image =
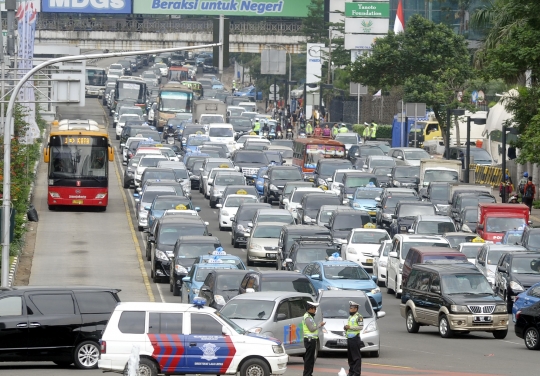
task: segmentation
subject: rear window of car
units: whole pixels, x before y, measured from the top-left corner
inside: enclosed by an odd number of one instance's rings
[[[118,325],[118,329],[125,334],[143,334],[145,331],[145,311],[124,311],[121,315]]]

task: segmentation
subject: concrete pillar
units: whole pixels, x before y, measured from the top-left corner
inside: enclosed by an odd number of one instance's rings
[[[520,179],[523,177],[524,170],[524,166],[521,164],[516,163],[516,175],[515,183],[518,184]]]
[[[538,170],[539,166],[538,164],[534,164],[532,169],[533,183],[536,187],[538,187],[539,181]],[[535,199],[538,199],[539,195],[538,188],[536,191],[536,195]],[[531,174],[531,172],[528,173]]]

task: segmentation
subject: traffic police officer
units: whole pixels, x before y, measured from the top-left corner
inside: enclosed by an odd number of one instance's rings
[[[371,140],[376,140],[376,136],[378,125],[377,123],[373,122],[371,124],[371,135],[370,133]]]
[[[306,350],[303,357],[304,361],[304,367],[303,376],[312,376],[315,360],[315,355],[318,338],[318,329],[326,324],[324,323],[326,322],[316,323],[314,317],[319,303],[307,302],[307,312],[304,314],[302,323],[303,327],[304,345]]]
[[[339,133],[344,133],[349,132],[349,129],[344,125],[346,124],[342,124],[339,130]]]
[[[332,136],[334,137],[338,134],[339,130],[338,125],[337,123],[334,123],[332,130]]]
[[[347,323],[344,327],[347,339],[347,349],[349,369],[348,376],[359,376],[361,373],[361,346],[360,333],[363,328],[363,318],[358,311],[359,304],[349,300],[350,309],[349,314],[350,314]]]
[[[256,118],[254,119],[253,132],[255,132],[258,136],[259,134],[261,125],[258,118]]]

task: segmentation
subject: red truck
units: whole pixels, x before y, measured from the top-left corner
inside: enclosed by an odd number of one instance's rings
[[[497,243],[501,241],[506,231],[524,229],[529,223],[529,209],[526,205],[520,204],[481,203],[478,203],[478,223],[476,233],[486,241],[490,241]]]

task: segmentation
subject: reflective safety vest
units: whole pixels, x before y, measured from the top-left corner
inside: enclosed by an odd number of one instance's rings
[[[337,127],[333,127],[332,130],[332,135],[334,135],[334,136],[338,134],[339,130]]]
[[[260,126],[261,128],[260,122],[255,122],[253,127],[253,131],[260,131]]]
[[[344,126],[339,129],[339,133],[344,133],[349,132],[348,128]]]
[[[315,329],[315,331],[311,332],[306,324],[306,319],[312,319],[313,321],[313,317],[307,312],[306,312],[303,317],[302,326],[303,324],[303,334],[304,338],[313,338],[317,339],[318,337],[318,329]]]
[[[378,125],[375,123],[373,123],[371,130],[371,137],[374,138],[376,137],[376,134]]]
[[[366,126],[364,129],[363,133],[363,137],[365,137],[365,138],[370,136],[370,132],[369,127]]]
[[[306,126],[306,133],[311,134],[313,133],[313,125],[312,127],[311,123],[308,123]]]
[[[347,325],[351,327],[355,327],[358,326],[363,327],[363,318],[358,312],[348,318]],[[347,331],[346,329],[346,334],[347,338],[351,338],[356,336],[360,334],[360,330],[354,330],[348,329]]]

